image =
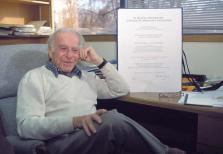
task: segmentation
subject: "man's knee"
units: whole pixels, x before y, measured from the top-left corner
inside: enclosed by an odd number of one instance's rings
[[[126,133],[126,128],[127,130],[128,126],[125,120],[122,120],[124,119],[120,117],[120,113],[117,112],[117,111],[111,110],[113,111],[109,111],[105,113],[102,117],[102,124],[98,127],[102,127],[102,128],[107,130],[108,131],[110,130],[114,132],[120,132],[118,133],[125,131]]]
[[[111,125],[115,125],[113,126],[118,125],[119,125],[125,122],[121,119],[123,118],[120,118],[120,112],[119,114],[116,110],[112,110],[107,112],[102,116],[102,119],[103,123]]]

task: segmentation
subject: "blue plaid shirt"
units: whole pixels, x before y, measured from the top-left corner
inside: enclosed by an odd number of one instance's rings
[[[61,74],[65,75],[69,77],[78,76],[76,77],[81,78],[82,72],[81,74],[81,70],[76,66],[70,73],[65,73],[59,69],[56,65],[51,62],[53,61],[47,61],[46,65],[45,65],[48,70],[52,71],[52,73],[56,76],[54,77],[58,77],[59,74]]]

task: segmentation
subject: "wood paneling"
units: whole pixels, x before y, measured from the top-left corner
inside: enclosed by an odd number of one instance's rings
[[[32,37],[8,37],[0,38],[0,45],[6,45],[21,44],[34,44],[43,43],[47,43],[48,37],[49,36],[34,36]]]
[[[183,35],[183,42],[223,42],[223,33],[221,36],[220,34],[218,35],[208,34],[210,35]],[[114,35],[84,35],[84,38],[87,40],[85,41],[100,42],[113,41],[117,41],[117,36],[116,34]]]
[[[13,3],[1,3],[0,10],[0,24],[20,24],[18,25],[28,24],[26,23],[33,20],[37,20],[39,19],[38,8],[37,6],[28,5]],[[32,13],[35,12],[37,13]]]

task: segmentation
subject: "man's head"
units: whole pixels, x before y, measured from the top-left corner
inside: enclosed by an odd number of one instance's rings
[[[49,37],[48,44],[48,51],[49,57],[56,66],[64,72],[67,73],[71,72],[78,62],[80,57],[80,49],[84,47],[84,40],[82,36],[74,30],[70,28],[63,28],[56,31]]]

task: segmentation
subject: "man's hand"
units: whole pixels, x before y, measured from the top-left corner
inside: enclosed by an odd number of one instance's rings
[[[102,63],[103,62],[103,58],[98,55],[95,50],[91,47],[86,47],[88,48],[82,48],[80,51],[80,60],[81,60],[92,63],[96,65],[98,65]]]
[[[103,123],[102,122],[101,115],[105,113],[106,112],[108,111],[104,109],[100,109],[95,112],[97,113],[82,116],[76,117],[73,118],[73,124],[75,128],[83,128],[87,135],[90,136],[92,135],[90,134],[96,133],[96,129],[93,123],[95,122],[99,124]]]

